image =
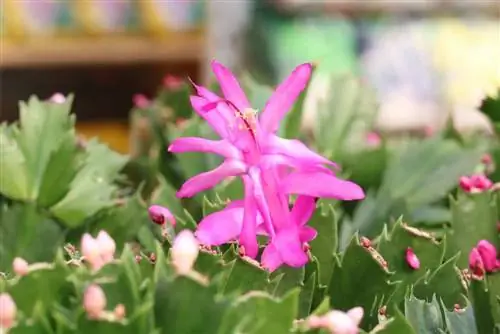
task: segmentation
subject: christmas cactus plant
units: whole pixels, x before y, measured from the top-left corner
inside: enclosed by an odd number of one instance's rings
[[[331,135],[323,122],[303,142],[298,140],[304,96],[314,69],[311,64],[300,64],[270,96],[260,112],[254,109],[255,90],[270,91],[254,83],[247,96],[233,73],[215,60],[211,65],[220,87],[220,94],[193,83],[193,93],[190,97],[161,95],[153,105],[169,105],[175,112],[189,101],[196,114],[180,125],[174,116],[159,123],[149,100],[136,101],[143,116],[150,119],[156,132],[151,138],[159,153],[125,158],[94,140],[86,142],[78,139],[70,110],[72,97],[58,96],[44,102],[35,98],[21,104],[19,124],[1,125],[0,242],[0,330],[4,333],[327,333],[347,334],[362,333],[495,333],[500,327],[500,261],[497,256],[499,205],[494,156],[484,154],[498,145],[489,138],[468,139],[446,129],[422,140],[393,140],[371,130],[371,120],[375,107],[367,115],[357,109],[364,92],[357,83],[343,84],[347,94],[323,102],[317,121],[332,123]],[[170,89],[186,88],[185,83],[169,80]],[[361,115],[364,125],[351,121],[352,115]],[[138,175],[139,158],[148,166]],[[331,108],[335,116],[324,111]]]

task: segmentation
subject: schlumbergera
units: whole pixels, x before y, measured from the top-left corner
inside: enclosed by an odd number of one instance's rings
[[[220,155],[224,158],[223,163],[213,170],[195,176],[185,182],[177,193],[178,197],[190,197],[201,191],[207,190],[228,177],[241,177],[244,185],[244,199],[233,201],[223,210],[205,217],[197,227],[196,235],[201,244],[208,246],[218,246],[236,239],[239,243],[241,254],[255,259],[260,251],[256,235],[268,236],[268,242],[261,255],[262,266],[271,271],[284,264],[294,267],[304,266],[308,260],[307,243],[316,238],[317,230],[306,225],[316,206],[316,200],[321,197],[343,200],[358,200],[364,197],[364,191],[355,183],[339,179],[329,167],[335,167],[334,163],[310,150],[300,141],[281,138],[276,135],[280,123],[309,81],[313,68],[311,64],[300,65],[278,87],[260,113],[252,108],[234,75],[220,63],[212,61],[212,69],[219,82],[224,98],[220,97],[202,86],[194,85],[197,95],[190,97],[194,109],[222,139],[216,140],[192,137],[175,139],[169,148],[170,152],[178,153],[198,151]],[[292,208],[288,208],[291,195],[298,195]]]

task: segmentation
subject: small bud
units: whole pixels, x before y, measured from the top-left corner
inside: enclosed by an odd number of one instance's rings
[[[481,159],[481,163],[485,165],[491,165],[491,164],[493,161],[492,157],[491,156],[491,155],[486,153],[486,154],[483,155]]]
[[[408,247],[406,250],[405,259],[410,268],[417,270],[420,268],[420,262],[418,258],[414,252],[412,248]]]
[[[11,296],[5,292],[0,295],[0,329],[4,329],[7,330],[14,326],[17,310],[17,308]]]
[[[28,262],[23,259],[19,257],[16,257],[13,262],[13,270],[16,275],[20,276],[24,276],[28,274],[29,270],[29,266]]]
[[[148,212],[151,220],[155,223],[159,225],[164,225],[167,221],[173,226],[177,225],[176,224],[175,218],[171,212],[166,208],[158,205],[153,205],[149,207]]]
[[[149,257],[149,260],[153,263],[157,262],[156,261],[156,257],[155,253],[151,253]]]
[[[365,248],[371,248],[372,246],[371,242],[368,238],[364,237],[361,237],[360,240],[360,244]]]
[[[135,259],[137,263],[140,263],[142,259],[142,256],[140,255],[135,255]]]
[[[61,104],[66,102],[66,98],[63,94],[59,93],[55,93],[50,97],[49,101],[56,104]]]
[[[246,256],[245,247],[242,245],[240,245],[238,249],[238,253],[240,257],[244,257]]]
[[[116,250],[116,245],[114,240],[110,237],[108,233],[102,230],[98,233],[96,240],[98,244],[99,248],[100,254],[104,263],[108,263],[112,261],[114,257],[114,254]]]
[[[366,136],[366,145],[367,143],[368,147],[375,148],[379,147],[381,144],[381,138],[379,134],[375,132],[369,132]]]
[[[455,312],[459,313],[463,311],[463,310],[460,306],[459,304],[454,304],[454,312]]]
[[[459,185],[462,190],[466,192],[470,192],[472,190],[473,186],[473,185],[469,177],[465,176],[461,176],[459,180]]]
[[[135,94],[133,97],[133,102],[136,107],[142,109],[148,108],[150,106],[151,102],[145,95],[141,94]]]
[[[98,319],[104,311],[107,303],[105,294],[101,288],[97,285],[93,284],[88,287],[84,293],[83,306],[87,314],[90,319]]]
[[[177,236],[174,241],[171,249],[172,263],[175,268],[176,272],[181,275],[185,275],[191,271],[199,252],[199,245],[197,240],[194,236],[192,232],[188,230],[182,230]]]
[[[115,308],[113,312],[115,317],[117,320],[121,320],[125,317],[126,313],[126,310],[124,305],[122,304],[118,304]]]
[[[476,248],[479,255],[482,263],[486,272],[490,273],[494,272],[499,269],[497,257],[497,251],[494,245],[489,242],[490,241],[484,240],[480,240],[477,245]]]

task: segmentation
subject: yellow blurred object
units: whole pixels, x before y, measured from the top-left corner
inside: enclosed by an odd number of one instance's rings
[[[126,32],[128,29],[130,12],[133,10],[133,5],[136,3],[132,0],[122,0],[118,1],[112,0],[75,0],[73,3],[73,11],[79,26],[81,26],[86,33],[92,35],[100,35],[122,33]]]
[[[129,151],[129,129],[127,124],[115,121],[94,121],[92,122],[77,122],[76,127],[78,134],[83,135],[86,139],[90,139],[97,136],[102,142],[108,144],[113,150],[127,155]]]
[[[15,0],[4,0],[3,9],[2,25],[5,30],[5,35],[1,37],[14,40],[21,38],[25,36],[25,32],[22,17],[21,8],[17,5]]]

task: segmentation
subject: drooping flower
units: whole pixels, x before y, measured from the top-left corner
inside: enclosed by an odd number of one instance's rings
[[[220,141],[192,137],[176,139],[169,148],[170,152],[176,153],[191,152],[203,152],[217,154],[224,158],[223,163],[214,170],[199,174],[186,181],[177,194],[178,197],[190,197],[199,192],[210,189],[226,178],[238,176],[242,177],[245,190],[244,208],[241,227],[230,229],[240,231],[237,237],[247,256],[255,258],[258,252],[258,246],[256,237],[258,213],[262,218],[264,228],[273,241],[278,232],[284,231],[291,232],[294,225],[288,217],[288,210],[282,209],[289,204],[286,195],[292,194],[334,198],[342,200],[356,200],[364,197],[364,191],[354,183],[337,178],[327,166],[336,166],[332,162],[312,151],[299,141],[280,138],[276,135],[280,122],[292,106],[295,100],[306,86],[311,76],[312,64],[303,64],[297,67],[285,81],[281,83],[268,101],[260,115],[251,106],[236,79],[229,70],[214,60],[212,68],[218,80],[224,95],[223,99],[203,87],[194,84],[197,96],[191,96],[191,103],[194,109],[213,129],[221,137]]]
[[[486,240],[481,240],[471,251],[469,255],[469,266],[473,274],[480,277],[485,273],[492,273],[500,269],[500,260],[497,259],[497,250],[493,244]]]
[[[412,248],[408,247],[405,252],[405,259],[409,267],[415,270],[418,270],[420,267],[420,261],[414,252]]]
[[[359,325],[363,317],[364,312],[362,307],[355,307],[346,312],[341,311],[337,310],[333,310],[322,316],[317,316],[315,315],[311,316],[307,319],[307,323],[310,328],[322,328],[328,330],[332,334],[355,334],[359,333]]]
[[[106,307],[107,302],[106,297],[101,287],[95,284],[92,284],[85,289],[83,300],[83,306],[87,314],[90,319],[96,319],[100,318],[104,311]]]
[[[176,237],[171,248],[171,252],[172,264],[177,274],[181,275],[185,275],[192,271],[193,266],[198,256],[199,250],[199,245],[197,240],[191,231],[187,230],[182,230]]]
[[[98,270],[108,263],[113,260],[116,247],[114,240],[104,231],[100,231],[97,238],[93,238],[90,234],[87,233],[83,235],[81,242],[81,248],[82,254],[85,259],[90,265],[93,270]]]
[[[0,295],[0,329],[8,331],[12,327],[14,326],[15,321],[17,312],[17,308],[15,303],[11,296],[5,292]]]

